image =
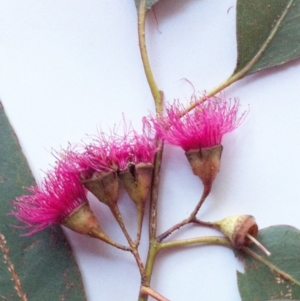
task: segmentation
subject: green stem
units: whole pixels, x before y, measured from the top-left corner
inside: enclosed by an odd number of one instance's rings
[[[154,238],[150,240],[150,244],[149,245],[147,261],[146,260],[145,274],[147,281],[148,285],[150,285],[150,282],[154,265],[155,260],[158,250],[158,244],[155,238]],[[139,297],[138,301],[147,301],[148,299],[148,295],[144,294],[140,291]]]
[[[158,246],[157,251],[159,251],[167,248],[178,247],[199,244],[204,244],[219,245],[224,246],[230,248],[232,248],[232,244],[229,239],[225,237],[215,236],[208,236],[204,237],[200,237],[187,239],[174,241],[161,243]]]
[[[163,93],[159,90],[156,83],[151,69],[146,47],[145,34],[146,8],[146,0],[141,0],[138,11],[138,34],[140,51],[144,69],[151,92],[154,99],[156,112],[157,115],[161,115],[163,110],[162,103],[162,98]],[[157,152],[155,156],[153,176],[151,193],[150,200],[150,211],[149,232],[150,240],[156,238],[157,208],[158,189],[159,179],[159,174],[161,165],[163,149],[163,142],[157,138],[156,143],[159,150]]]
[[[206,99],[215,95],[229,86],[233,83],[242,78],[242,77],[249,71],[244,69],[239,72],[231,76],[219,85],[203,96],[198,100],[197,101],[192,103],[188,108],[183,111],[181,115],[183,116],[187,113],[193,109],[202,102],[204,102]]]
[[[156,253],[157,244],[156,239],[157,217],[157,206],[158,194],[159,176],[162,159],[163,149],[163,142],[157,138],[156,142],[158,150],[155,156],[150,201],[149,235],[149,242],[148,256],[145,269],[146,282],[150,283],[151,276],[155,257]],[[159,90],[157,86],[151,69],[146,47],[145,34],[146,8],[146,0],[141,0],[138,12],[138,34],[140,51],[145,73],[153,98],[154,98],[156,114],[161,116],[163,109],[163,93]],[[148,295],[143,295],[140,291],[139,301],[144,301],[148,300]]]
[[[147,52],[145,37],[145,28],[146,14],[146,10],[145,3],[146,5],[146,0],[141,0],[141,1],[138,12],[138,34],[140,51],[143,64],[148,83],[150,87],[151,91],[153,97],[155,102],[156,112],[158,113],[162,112],[162,93],[158,88],[157,86],[151,69],[149,60]]]
[[[146,275],[148,278],[149,281],[153,270],[154,263],[157,253],[159,246],[159,245],[156,240],[152,240],[151,242],[150,240],[150,246],[146,263],[145,271]]]
[[[248,248],[243,248],[242,250],[246,253],[262,263],[269,267],[271,270],[276,272],[284,278],[293,282],[299,286],[300,286],[300,282],[289,274],[288,274],[280,269],[264,258],[255,252]]]

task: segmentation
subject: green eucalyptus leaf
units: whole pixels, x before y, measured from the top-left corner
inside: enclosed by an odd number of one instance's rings
[[[237,0],[237,37],[238,57],[236,67],[233,75],[240,73],[244,76],[273,66],[280,65],[292,60],[300,57],[300,0]]]
[[[238,285],[242,301],[265,300],[300,300],[300,231],[294,227],[288,226],[273,226],[259,231],[258,240],[271,252],[271,256],[262,255],[254,244],[249,248],[254,251],[274,266],[272,269],[256,259],[249,255],[242,253],[241,256],[244,262],[245,272],[243,273],[238,272]],[[277,268],[281,272],[275,271]]]
[[[79,301],[86,300],[84,291],[79,271],[68,244],[60,227],[55,227],[36,234],[30,237],[19,236],[23,232],[11,226],[19,224],[16,219],[7,214],[12,210],[11,205],[11,201],[17,197],[26,193],[22,186],[30,186],[35,183],[25,157],[22,152],[16,136],[4,112],[3,106],[0,101],[0,198],[0,300],[19,301],[53,301],[57,300],[72,301]]]
[[[150,9],[155,3],[159,1],[160,0],[146,0],[145,7],[146,9]],[[135,0],[135,2],[137,9],[138,9],[142,1],[143,0]]]

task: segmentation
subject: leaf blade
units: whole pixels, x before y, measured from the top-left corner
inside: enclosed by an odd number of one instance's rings
[[[237,34],[238,56],[237,63],[233,75],[243,72],[243,76],[248,75],[261,70],[282,64],[300,57],[300,24],[299,20],[300,16],[300,0],[270,0],[264,1],[256,0],[252,1],[242,0],[237,1]]]
[[[282,275],[270,270],[270,268],[246,254],[242,254],[245,267],[245,272],[243,273],[238,272],[238,287],[243,301],[264,300],[274,300],[272,299],[282,300],[289,299],[300,300],[300,286],[286,279]],[[299,281],[300,279],[300,231],[294,227],[286,226],[273,226],[268,228],[261,230],[258,237],[259,241],[271,251],[272,255],[266,259],[274,265]],[[254,250],[255,246],[251,246],[250,249]]]

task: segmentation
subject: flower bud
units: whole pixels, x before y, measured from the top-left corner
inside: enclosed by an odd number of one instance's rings
[[[258,227],[255,220],[253,216],[249,215],[240,215],[238,216],[231,216],[224,219],[215,223],[220,229],[230,240],[235,248],[240,249],[246,247],[250,245],[252,241],[249,237],[250,236],[255,238],[258,233]]]
[[[222,145],[217,145],[217,146],[205,148],[201,148],[196,150],[192,149],[185,152],[186,156],[192,168],[194,174],[198,176],[202,181],[204,186],[211,186],[218,172],[219,172],[221,156],[223,148]]]
[[[94,172],[93,176],[89,179],[81,181],[84,186],[92,193],[98,198],[98,200],[109,206],[115,205],[118,199],[119,191],[119,186],[117,177],[115,172],[114,171],[110,171],[108,172]]]

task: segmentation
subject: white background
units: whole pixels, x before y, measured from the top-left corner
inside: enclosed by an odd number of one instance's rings
[[[0,97],[37,180],[43,178],[43,173],[54,161],[50,150],[59,150],[68,144],[80,142],[87,135],[94,135],[100,127],[106,131],[121,122],[123,112],[137,129],[141,129],[141,118],[154,111],[153,101],[144,74],[138,49],[136,8],[133,0],[94,0],[10,1],[0,0]],[[300,228],[299,210],[300,190],[300,139],[299,60],[252,75],[226,89],[227,97],[240,97],[242,110],[250,108],[250,114],[239,128],[225,137],[221,169],[211,193],[198,216],[205,220],[217,220],[229,215],[246,213],[254,215],[261,228],[276,224],[290,224]],[[150,60],[158,86],[165,94],[165,100],[181,99],[183,103],[188,103],[194,88],[184,78],[190,81],[198,92],[208,91],[230,76],[235,66],[236,58],[235,19],[235,0],[161,0],[155,7],[156,22],[153,11],[148,12],[147,41]],[[220,247],[206,246],[164,251],[158,256],[151,286],[172,301],[240,300],[236,282],[236,270],[243,270],[242,264],[236,259],[231,251]],[[139,285],[139,274],[131,256],[102,243],[68,231],[83,277],[89,301],[108,300],[137,300]],[[182,150],[174,147],[166,147],[160,187],[158,229],[159,233],[188,216],[200,197],[203,185],[192,173]],[[92,205],[104,229],[119,242],[126,243],[106,207],[90,197]],[[134,207],[123,192],[119,201],[127,224],[134,236]],[[211,230],[188,227],[173,235],[174,239],[210,234]],[[140,251],[144,260],[147,252],[147,224],[146,222]]]

